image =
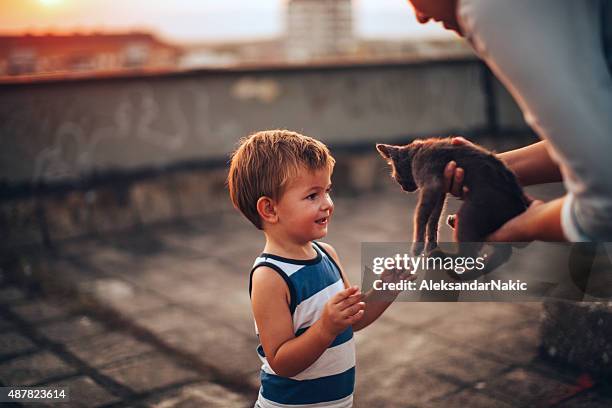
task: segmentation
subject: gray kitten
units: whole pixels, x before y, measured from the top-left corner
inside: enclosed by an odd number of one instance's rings
[[[515,176],[495,155],[480,146],[470,145],[453,145],[450,138],[430,138],[423,140],[416,140],[405,146],[377,144],[376,148],[392,167],[392,176],[405,191],[412,192],[419,189],[419,198],[414,217],[414,235],[413,254],[418,255],[424,251],[430,255],[437,246],[437,237],[439,220],[446,198],[446,192],[444,184],[444,169],[449,161],[454,161],[465,170],[463,183],[469,190],[456,216],[449,216],[448,222],[454,229],[455,242],[483,242],[486,237],[512,218],[525,211],[530,204]],[[511,254],[511,247],[495,246],[500,248],[495,266],[491,264],[488,272],[506,260]],[[483,246],[478,244],[460,246],[460,255],[467,256],[473,255]]]

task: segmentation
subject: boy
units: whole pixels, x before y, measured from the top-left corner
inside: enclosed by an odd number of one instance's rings
[[[262,362],[261,385],[256,407],[314,406],[321,407],[352,407],[355,369],[353,332],[362,329],[379,317],[390,304],[389,300],[370,303],[374,296],[361,294],[359,289],[350,285],[334,249],[330,245],[314,241],[325,237],[334,208],[330,195],[332,171],[335,161],[324,144],[312,138],[285,130],[260,131],[242,140],[232,157],[228,179],[230,197],[235,207],[259,229],[263,231],[266,241],[263,252],[256,260],[250,276],[250,292],[256,329],[260,342],[257,351]],[[406,278],[406,274],[393,273],[393,280]]]

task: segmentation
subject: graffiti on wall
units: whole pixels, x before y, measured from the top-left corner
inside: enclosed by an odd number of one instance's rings
[[[470,129],[483,124],[486,119],[478,62],[459,65],[441,65],[371,69],[320,69],[256,73],[203,74],[198,76],[71,83],[49,88],[24,85],[22,90],[0,93],[0,138],[4,148],[0,150],[0,179],[39,182],[80,178],[117,167],[129,169],[140,166],[161,166],[184,160],[227,157],[239,138],[255,130],[274,128],[288,128],[309,133],[331,144],[358,142],[376,142],[416,132],[422,134],[448,129]]]
[[[91,94],[84,92],[76,97],[67,97],[59,102],[50,97],[46,104],[44,100],[24,98],[20,107],[14,106],[7,116],[11,117],[0,128],[3,135],[28,134],[35,136],[28,141],[21,139],[13,142],[21,143],[25,142],[29,145],[18,150],[31,154],[31,182],[51,181],[80,178],[101,170],[107,165],[112,166],[117,164],[109,154],[114,150],[131,149],[135,157],[142,150],[154,152],[163,157],[173,157],[186,150],[203,151],[211,142],[211,134],[221,137],[236,137],[242,130],[238,122],[227,121],[219,126],[215,126],[212,100],[206,87],[196,81],[192,81],[173,88],[169,87],[160,92],[150,83],[142,82],[131,84],[117,92],[112,93],[109,101],[91,101],[98,97],[95,91]],[[140,160],[146,162],[146,157]]]

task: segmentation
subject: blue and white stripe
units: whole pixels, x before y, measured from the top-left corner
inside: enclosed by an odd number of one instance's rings
[[[309,367],[292,378],[277,375],[268,363],[261,345],[256,349],[262,362],[261,375],[261,386],[258,403],[262,407],[292,407],[334,407],[340,408],[352,406],[355,370],[355,349],[352,328],[349,327],[335,339],[320,357]],[[254,261],[253,272],[258,266],[266,265],[277,271],[288,284],[292,297],[292,314],[294,331],[297,337],[302,334],[319,319],[325,305],[335,294],[344,289],[344,284],[338,267],[319,245],[315,244],[316,258],[304,261],[293,260],[267,254],[263,254]],[[256,334],[259,333],[255,323]]]

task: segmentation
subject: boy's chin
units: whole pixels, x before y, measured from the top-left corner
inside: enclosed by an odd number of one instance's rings
[[[328,231],[327,227],[323,228],[320,229],[320,230],[313,234],[313,239],[319,239],[324,237],[327,235]]]
[[[325,230],[325,231],[319,234],[318,233],[314,239],[320,239],[325,237],[326,235],[327,237],[327,230]]]

